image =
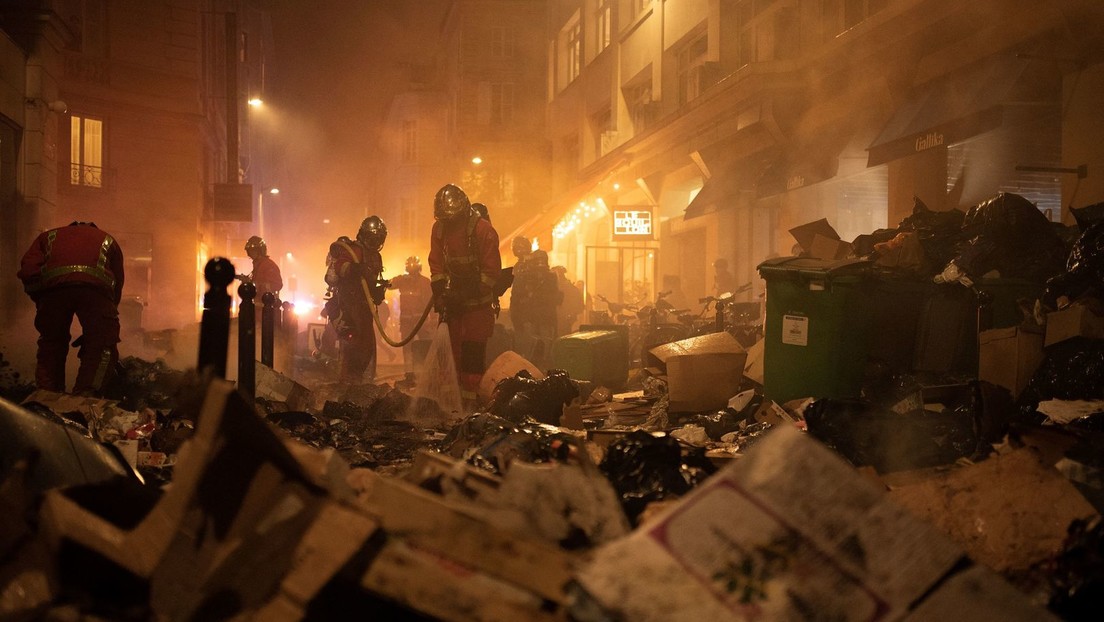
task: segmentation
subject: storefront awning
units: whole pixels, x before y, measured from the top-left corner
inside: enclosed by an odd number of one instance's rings
[[[933,148],[953,144],[1001,126],[1007,105],[1014,102],[1011,98],[1027,67],[1027,60],[1000,57],[916,87],[911,95],[892,117],[875,140],[868,148],[868,167],[875,166]]]
[[[816,184],[830,179],[836,175],[838,170],[839,160],[835,155],[816,158],[799,158],[781,159],[771,164],[760,177],[756,185],[756,198],[764,198]]]
[[[716,212],[734,208],[754,198],[755,184],[767,166],[767,159],[763,153],[752,157],[743,158],[736,162],[723,167],[710,178],[687,207],[684,213],[684,220],[688,220]]]

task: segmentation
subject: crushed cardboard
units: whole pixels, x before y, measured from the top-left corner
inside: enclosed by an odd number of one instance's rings
[[[972,558],[996,570],[1023,569],[1055,553],[1060,549],[1070,521],[1092,516],[1097,513],[1072,484],[1050,466],[1040,461],[1038,452],[1026,447],[981,462],[943,472],[913,484],[896,487],[889,494],[891,499],[917,516],[930,522],[965,548]]]

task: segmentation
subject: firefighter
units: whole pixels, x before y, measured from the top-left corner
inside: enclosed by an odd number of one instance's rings
[[[528,260],[532,257],[532,245],[528,238],[520,236],[512,241],[512,251],[516,259],[513,269],[513,281],[510,296],[510,319],[516,336],[526,336],[529,332],[528,328],[532,323],[532,313],[533,281]]]
[[[476,214],[490,222],[489,211],[486,205],[482,203],[473,203],[471,207],[472,212]]]
[[[263,238],[256,236],[251,236],[246,243],[245,250],[253,264],[253,270],[247,278],[256,286],[256,300],[262,301],[265,293],[272,293],[278,301],[283,284],[280,267],[267,253],[267,245]]]
[[[361,384],[367,370],[369,382],[375,379],[376,343],[370,301],[377,305],[382,304],[388,283],[380,278],[383,270],[381,251],[387,236],[386,224],[374,214],[363,221],[354,241],[343,236],[331,244],[327,258],[327,270],[325,279],[329,287],[329,299],[323,313],[334,328],[340,340],[340,382]]]
[[[470,202],[463,189],[448,183],[437,192],[434,203],[435,222],[432,229],[429,258],[430,276],[435,305],[449,329],[454,360],[456,364],[461,393],[467,407],[474,406],[479,383],[485,370],[486,344],[493,333],[495,318],[494,312],[495,294],[494,289],[500,277],[501,263],[498,234],[489,221],[472,212]]]
[[[104,387],[111,380],[119,354],[120,328],[118,312],[124,281],[123,254],[116,240],[90,222],[74,222],[67,226],[49,230],[39,235],[23,256],[18,276],[36,306],[35,326],[39,333],[35,378],[38,389],[65,392],[65,369],[69,346],[70,329],[75,315],[83,329],[78,354],[80,364],[72,393],[83,395],[102,396]]]
[[[403,340],[413,332],[427,305],[431,303],[433,296],[430,280],[422,274],[423,268],[419,257],[411,256],[405,260],[405,273],[390,279],[390,287],[399,291],[399,308],[400,330]],[[403,346],[405,375],[407,381],[413,380],[415,367],[414,340]],[[430,339],[430,330],[420,330],[415,341],[424,341]]]

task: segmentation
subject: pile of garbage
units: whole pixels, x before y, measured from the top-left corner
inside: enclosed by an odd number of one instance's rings
[[[386,477],[372,469],[352,468],[331,448],[316,449],[281,435],[229,382],[201,379],[194,433],[179,451],[172,486],[154,489],[113,468],[89,469],[87,480],[61,486],[35,487],[36,461],[27,453],[6,473],[0,492],[8,511],[2,526],[0,584],[5,619],[89,615],[113,619],[291,619],[358,616],[421,617],[450,620],[645,620],[803,617],[815,610],[837,615],[880,612],[886,619],[929,619],[964,610],[1013,620],[1045,619],[1047,614],[986,567],[970,562],[955,542],[891,502],[886,492],[794,426],[779,426],[738,459],[719,469],[669,436],[637,431],[610,445],[596,462],[584,434],[550,434],[539,442],[546,460],[536,463],[519,453],[496,474],[440,452],[422,452],[401,476]],[[517,423],[483,412],[466,424],[496,439],[541,424],[530,417]],[[667,503],[635,526],[630,513],[660,498]],[[502,441],[474,442],[466,436],[469,458]]]

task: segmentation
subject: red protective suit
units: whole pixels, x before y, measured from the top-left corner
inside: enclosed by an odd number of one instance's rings
[[[399,314],[401,338],[405,339],[412,333],[426,307],[432,300],[432,291],[429,279],[418,272],[404,274],[393,277],[390,281],[390,287],[399,291],[400,316]],[[414,340],[403,346],[404,360],[404,369],[409,375],[415,371],[414,358]],[[423,324],[415,340],[430,339],[431,331],[425,329]]]
[[[436,220],[431,233],[431,249],[428,258],[432,282],[437,291],[443,290],[441,294],[444,311],[444,320],[449,326],[453,355],[457,368],[462,397],[474,402],[479,383],[486,368],[486,345],[493,333],[495,320],[494,304],[496,300],[493,289],[501,274],[501,260],[498,233],[487,219],[474,215],[454,221]]]
[[[329,285],[337,290],[340,301],[340,310],[349,330],[340,335],[340,381],[351,383],[363,382],[365,370],[369,371],[368,381],[374,380],[376,347],[375,330],[365,284],[371,292],[379,288],[377,284],[382,270],[382,260],[379,252],[367,250],[364,246],[348,238],[342,238],[332,244],[329,251],[326,280]]]
[[[278,298],[283,285],[281,272],[278,264],[266,254],[253,260],[253,269],[250,278],[256,287],[256,301],[263,301],[264,293],[272,293]]]
[[[24,289],[36,304],[35,326],[39,333],[37,356],[36,381],[37,388],[65,392],[65,368],[73,316],[77,317],[82,329],[82,344],[78,354],[80,365],[73,389],[73,393],[99,395],[112,375],[117,361],[120,336],[118,309],[124,279],[122,251],[114,238],[90,223],[75,223],[41,233],[23,256],[18,276],[24,284]]]

